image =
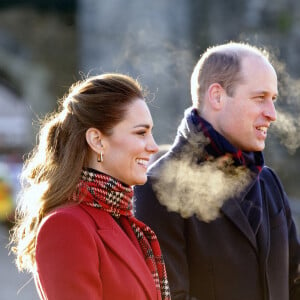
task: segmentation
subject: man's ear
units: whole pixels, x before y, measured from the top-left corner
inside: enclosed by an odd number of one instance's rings
[[[86,140],[91,149],[97,153],[101,153],[100,152],[103,146],[101,140],[103,136],[101,132],[98,129],[94,128],[89,128],[86,132]]]
[[[208,96],[209,104],[214,110],[220,110],[222,107],[223,103],[223,99],[225,91],[222,86],[218,83],[214,83],[210,85],[207,92]]]

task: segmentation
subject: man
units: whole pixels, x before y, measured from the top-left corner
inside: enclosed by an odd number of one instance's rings
[[[149,225],[157,234],[164,255],[173,300],[185,299],[218,300],[300,300],[300,246],[287,197],[278,178],[271,169],[265,166],[262,152],[265,146],[268,128],[276,118],[275,101],[277,97],[277,75],[269,60],[266,52],[247,44],[237,43],[229,43],[207,49],[196,65],[191,78],[191,92],[194,106],[186,110],[185,115],[179,127],[177,136],[171,149],[149,169],[147,184],[135,188],[136,216]]]

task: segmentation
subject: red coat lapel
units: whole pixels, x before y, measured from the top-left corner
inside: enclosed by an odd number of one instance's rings
[[[97,231],[102,241],[108,249],[114,253],[131,271],[147,292],[150,299],[152,294],[149,290],[149,282],[154,283],[153,278],[150,271],[147,266],[145,260],[142,256],[140,252],[137,250],[132,242],[118,224],[114,220],[111,215],[101,210],[93,208],[88,206],[82,205],[81,207],[92,217],[98,227]]]

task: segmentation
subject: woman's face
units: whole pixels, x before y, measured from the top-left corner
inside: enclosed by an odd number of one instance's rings
[[[117,124],[113,129],[112,135],[107,136],[103,136],[101,141],[103,146],[103,162],[99,163],[99,170],[115,178],[128,185],[137,185],[144,184],[147,179],[146,175],[147,167],[149,162],[150,156],[158,151],[158,147],[155,142],[152,133],[153,123],[151,115],[147,105],[144,100],[138,99],[129,104],[129,105],[123,121]]]

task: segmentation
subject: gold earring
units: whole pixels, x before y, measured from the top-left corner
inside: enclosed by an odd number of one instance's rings
[[[99,154],[97,154],[97,162],[101,162],[99,163],[103,162],[103,154],[101,150]]]

